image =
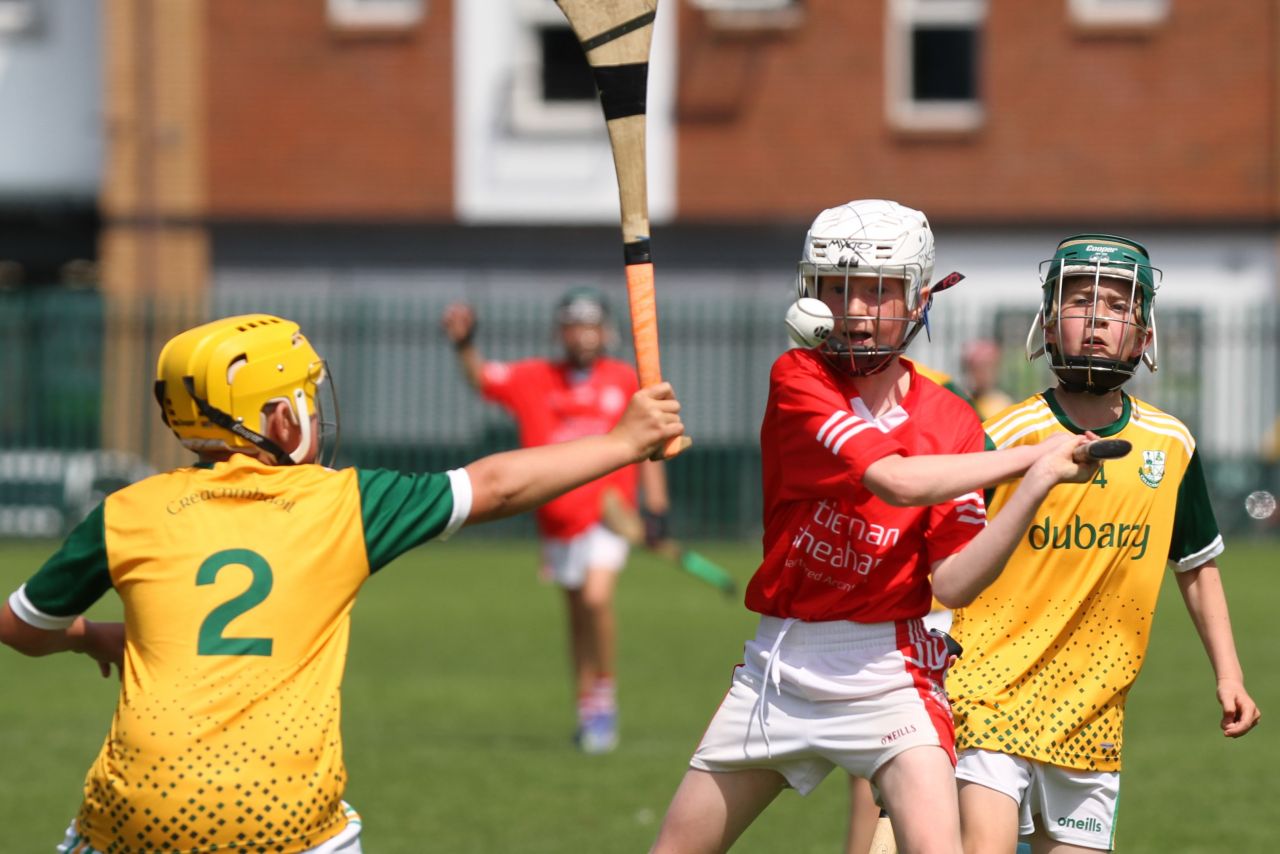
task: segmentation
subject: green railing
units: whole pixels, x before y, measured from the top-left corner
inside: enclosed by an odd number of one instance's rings
[[[463,380],[437,320],[452,295],[433,291],[403,295],[371,293],[341,297],[288,294],[214,294],[206,307],[163,302],[108,303],[96,292],[46,290],[0,293],[0,456],[40,449],[66,453],[112,448],[161,466],[173,463],[156,448],[170,448],[150,395],[155,359],[166,335],[206,318],[253,311],[273,312],[297,320],[331,365],[343,420],[341,463],[415,470],[442,470],[515,445],[516,432],[504,412],[479,400]],[[694,447],[668,468],[678,535],[694,538],[756,537],[760,529],[758,430],[766,399],[769,366],[786,345],[781,318],[788,296],[734,299],[676,292],[660,300],[664,373],[678,388]],[[1257,489],[1276,490],[1276,465],[1263,448],[1278,410],[1277,310],[1269,308],[1247,314],[1213,316],[1167,310],[1161,316],[1160,373],[1135,380],[1132,390],[1182,418],[1196,432],[1209,466],[1220,521],[1226,531],[1261,530],[1244,512],[1244,496]],[[1023,307],[935,318],[931,345],[922,336],[913,353],[954,374],[960,346],[971,336],[995,337],[1003,344],[1002,384],[1015,397],[1038,391],[1051,379],[1042,365],[1028,365],[1020,353],[1030,314]],[[551,319],[555,295],[474,300],[480,319],[478,342],[487,358],[508,360],[557,353]],[[41,488],[14,475],[0,458],[0,505],[11,504]],[[493,533],[528,534],[532,526],[526,518],[494,529]],[[110,431],[103,423],[130,413],[129,429]],[[624,329],[616,352],[630,359]]]

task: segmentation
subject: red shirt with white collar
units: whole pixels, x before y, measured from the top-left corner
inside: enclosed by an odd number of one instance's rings
[[[764,503],[764,559],[747,587],[746,606],[764,615],[813,621],[848,620],[869,623],[923,617],[931,608],[930,566],[963,548],[986,524],[983,497],[978,491],[929,507],[893,507],[874,496],[861,481],[871,463],[890,455],[950,454],[984,450],[984,432],[972,408],[957,396],[918,374],[909,360],[900,360],[910,374],[910,387],[901,403],[877,418],[868,411],[850,377],[830,367],[818,353],[797,348],[780,355],[772,368],[768,401],[761,432]]]
[[[612,358],[597,359],[589,369],[579,370],[567,363],[535,358],[511,363],[487,362],[482,371],[481,395],[505,407],[516,420],[521,446],[528,447],[549,444],[607,432],[616,424],[639,383],[631,365]],[[628,466],[556,498],[536,510],[535,517],[542,536],[566,540],[584,531],[601,520],[603,492],[611,486],[633,505],[637,487],[637,467]]]

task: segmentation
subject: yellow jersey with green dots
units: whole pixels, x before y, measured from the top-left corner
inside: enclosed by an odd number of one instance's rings
[[[341,803],[346,777],[341,748],[339,690],[348,646],[349,616],[357,592],[371,574],[419,542],[447,537],[464,523],[472,501],[466,472],[416,475],[305,465],[276,468],[239,453],[226,462],[163,473],[111,494],[69,537],[57,554],[9,600],[18,617],[39,628],[63,628],[112,587],[124,602],[126,641],[121,690],[110,732],[86,779],[76,827],[101,852],[302,852],[342,832],[348,822]]]
[[[1217,556],[1223,548],[1192,434],[1178,419],[1125,394],[1120,418],[1097,435],[1129,440],[1134,448],[1127,457],[1104,462],[1091,483],[1057,485],[1046,498],[998,579],[968,606],[957,610],[952,631],[965,650],[946,680],[957,724],[957,746],[1007,753],[1059,766],[1092,771],[1118,771],[1121,767],[1124,701],[1144,661],[1158,594],[1167,563],[1179,571],[1198,567]],[[1049,390],[1005,410],[984,423],[990,444],[999,449],[1035,443],[1062,431],[1078,433]],[[988,502],[988,515],[997,516],[1018,482],[997,487]]]

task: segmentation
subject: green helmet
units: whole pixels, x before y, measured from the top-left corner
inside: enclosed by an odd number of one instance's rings
[[[559,324],[606,324],[609,314],[607,302],[600,292],[591,287],[574,287],[565,292],[557,304],[556,319]]]
[[[1161,271],[1151,265],[1148,251],[1140,242],[1127,238],[1108,234],[1088,233],[1066,238],[1059,243],[1052,259],[1041,262],[1042,304],[1027,338],[1027,355],[1030,360],[1043,354],[1047,356],[1051,368],[1066,388],[1103,394],[1117,388],[1133,375],[1140,360],[1153,372],[1157,369],[1154,299],[1162,277]],[[1095,283],[1105,278],[1130,283],[1130,302],[1138,307],[1134,319],[1128,322],[1133,328],[1133,333],[1144,337],[1151,332],[1151,345],[1131,360],[1101,358],[1095,355],[1067,356],[1045,340],[1045,328],[1056,327],[1061,321],[1062,280],[1077,276],[1090,277]],[[1088,314],[1092,318],[1096,313],[1095,305]],[[1037,346],[1037,330],[1041,336]]]

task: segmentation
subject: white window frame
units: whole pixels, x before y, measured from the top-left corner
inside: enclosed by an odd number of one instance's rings
[[[0,0],[0,35],[9,34],[20,34],[34,29],[39,19],[39,11],[34,0]]]
[[[542,55],[538,30],[545,26],[568,27],[568,22],[553,0],[517,0],[516,7],[519,31],[512,70],[510,108],[511,129],[519,135],[546,136],[562,135],[583,136],[604,133],[604,122],[599,101],[595,98],[566,103],[548,102],[542,97]]]
[[[327,0],[327,16],[332,25],[341,28],[366,29],[402,29],[414,26],[424,19],[428,0]]]
[[[797,28],[804,21],[805,5],[804,0],[688,0],[690,5],[702,12],[710,26],[715,29],[733,31],[772,30],[783,30]]]
[[[689,0],[691,5],[703,11],[716,12],[770,12],[788,10],[798,8],[802,5],[802,0]]]
[[[1105,28],[1118,27],[1154,27],[1167,20],[1171,10],[1171,0],[1067,0],[1069,16],[1074,23],[1081,26]]]
[[[987,16],[987,0],[889,0],[886,18],[886,106],[889,123],[897,129],[913,131],[971,131],[981,127],[986,117],[981,100],[962,102],[923,102],[912,99],[912,65],[913,33],[916,25],[931,24],[972,25],[981,31]]]

